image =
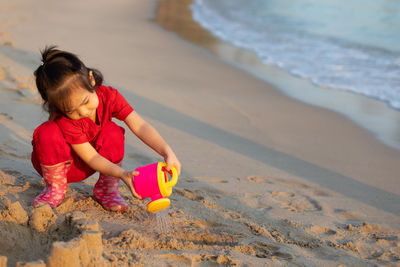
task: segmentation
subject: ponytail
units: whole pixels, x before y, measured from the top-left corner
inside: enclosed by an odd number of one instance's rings
[[[98,70],[96,69],[88,68],[88,72],[92,71],[92,74],[94,78],[95,82],[95,87],[102,85],[103,81],[103,77],[102,73]]]

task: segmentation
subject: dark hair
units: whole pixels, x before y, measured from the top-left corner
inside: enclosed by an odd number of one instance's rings
[[[44,50],[41,51],[42,59],[41,65],[34,71],[37,88],[43,100],[43,108],[50,113],[49,119],[52,120],[56,117],[57,113],[63,112],[68,105],[68,98],[72,91],[78,87],[86,89],[91,92],[95,91],[96,87],[101,85],[103,81],[103,76],[100,71],[86,67],[82,61],[74,54],[64,51],[56,49],[56,46],[46,46]],[[91,71],[95,81],[94,87],[93,87],[88,76]]]

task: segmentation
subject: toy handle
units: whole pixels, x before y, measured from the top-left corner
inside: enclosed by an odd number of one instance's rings
[[[162,162],[159,162],[159,170],[163,171],[165,176],[165,187],[172,190],[172,187],[176,185],[178,178],[178,176],[176,168],[173,166],[172,166],[170,171],[167,171],[166,168],[166,163]],[[171,178],[168,182],[168,175],[165,173],[169,173],[171,176]],[[172,191],[169,193],[170,194]]]
[[[178,176],[176,168],[172,166],[171,169],[171,171],[169,172],[171,175],[171,181],[170,179],[167,183],[166,181],[166,186],[167,188],[171,188],[176,185],[178,178]]]

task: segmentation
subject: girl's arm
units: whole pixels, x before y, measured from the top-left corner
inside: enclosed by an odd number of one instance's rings
[[[92,145],[88,142],[81,144],[71,144],[73,149],[83,161],[87,164],[93,169],[103,174],[122,179],[124,183],[128,186],[133,196],[141,200],[141,198],[136,192],[133,186],[132,181],[132,177],[139,174],[135,171],[127,171],[115,164],[111,162],[99,154]]]
[[[141,140],[147,145],[164,158],[165,163],[167,164],[166,169],[169,170],[173,165],[177,170],[179,176],[181,169],[181,165],[174,152],[157,131],[138,114],[134,111],[128,115],[124,121],[133,133]]]

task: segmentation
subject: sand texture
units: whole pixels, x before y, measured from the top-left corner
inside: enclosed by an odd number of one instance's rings
[[[33,209],[29,204],[27,196],[37,194],[40,183],[24,176],[19,179],[22,183],[11,181],[13,177],[1,171],[2,185],[1,189],[0,244],[0,254],[7,257],[8,266],[84,266],[289,266],[293,265],[308,266],[371,266],[378,265],[395,266],[400,260],[400,235],[398,231],[364,220],[365,215],[360,211],[337,209],[331,204],[336,200],[334,196],[308,185],[267,177],[240,177],[232,181],[220,179],[207,179],[210,183],[222,184],[231,189],[243,187],[249,188],[252,193],[241,194],[238,190],[217,190],[203,184],[201,179],[188,178],[176,189],[171,199],[173,203],[170,208],[157,214],[148,213],[142,202],[129,196],[128,190],[121,188],[131,207],[125,215],[105,211],[92,199],[90,187],[86,182],[82,191],[69,190],[65,199],[60,206],[53,210],[48,206]],[[314,223],[302,223],[302,219],[292,220],[294,214],[301,217],[312,217],[320,219]]]
[[[381,144],[370,134],[340,115],[295,101],[281,94],[276,88],[224,62],[203,49],[183,40],[154,22],[157,13],[159,18],[188,13],[169,1],[146,1],[119,0],[115,1],[49,1],[4,0],[0,4],[0,266],[261,266],[400,266],[400,152]],[[172,205],[166,210],[153,215],[146,210],[146,202],[133,198],[127,188],[121,184],[119,190],[130,206],[129,210],[122,214],[105,211],[93,198],[93,189],[98,173],[80,183],[70,184],[65,198],[56,209],[45,206],[34,209],[30,203],[43,189],[43,181],[30,164],[32,131],[47,118],[35,88],[32,72],[39,64],[39,50],[49,44],[57,44],[61,48],[77,53],[88,66],[101,69],[108,83],[118,88],[139,114],[155,126],[176,152],[183,165],[183,171],[170,197]],[[129,169],[163,160],[130,133],[126,133],[126,150],[123,166]],[[204,37],[204,31],[191,27],[190,34],[200,33],[211,46],[218,48],[217,40]]]

